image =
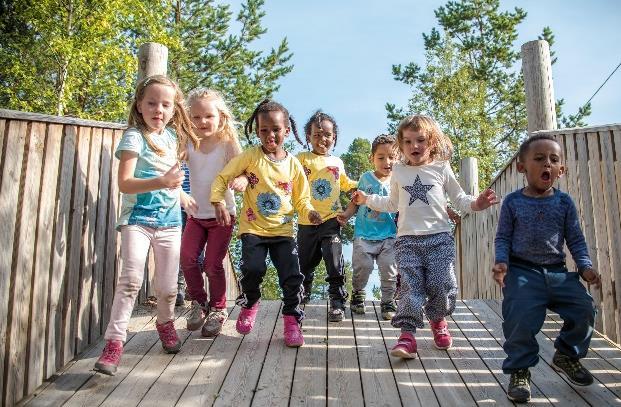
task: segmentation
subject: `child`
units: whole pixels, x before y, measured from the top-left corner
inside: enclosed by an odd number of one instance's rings
[[[353,269],[351,311],[360,314],[365,314],[366,285],[376,262],[379,270],[381,285],[381,316],[386,320],[392,319],[396,310],[395,296],[397,277],[394,246],[397,233],[394,213],[380,213],[370,209],[365,205],[358,208],[352,201],[345,212],[337,216],[342,225],[357,211],[354,234],[352,261]],[[380,196],[388,196],[390,189],[390,181],[393,165],[397,160],[399,156],[394,136],[388,135],[380,135],[372,142],[370,159],[374,166],[375,170],[364,173],[360,178],[358,189],[368,194],[376,194]]]
[[[547,307],[559,314],[564,322],[555,344],[556,351],[552,359],[554,369],[565,374],[572,383],[585,386],[594,382],[590,372],[580,364],[579,359],[586,357],[593,330],[595,311],[592,298],[579,281],[580,275],[587,283],[600,286],[600,276],[593,270],[575,206],[570,196],[554,188],[553,183],[563,175],[562,149],[552,135],[535,135],[521,144],[518,154],[518,171],[525,174],[527,186],[506,196],[501,207],[495,243],[495,264],[493,268],[494,278],[503,289],[502,311],[504,320],[503,331],[506,340],[503,347],[507,355],[503,365],[503,373],[511,375],[507,396],[515,402],[527,402],[530,398],[530,367],[535,366],[539,360],[536,336],[545,320]],[[564,243],[566,243],[578,268],[578,272],[568,272],[565,263]]]
[[[187,321],[187,329],[192,331],[200,328],[203,336],[210,337],[218,335],[228,316],[226,308],[226,277],[223,263],[232,234],[236,208],[232,189],[243,191],[247,183],[246,176],[235,178],[224,193],[225,208],[233,220],[227,225],[219,225],[216,219],[216,214],[210,200],[212,181],[230,160],[240,154],[241,150],[232,115],[219,92],[202,88],[189,92],[188,103],[190,116],[200,143],[198,149],[194,149],[190,143],[187,147],[187,156],[190,173],[190,186],[193,193],[192,197],[182,194],[182,204],[188,213],[187,223],[182,237],[181,252],[181,263],[189,294],[193,300]],[[203,271],[207,276],[209,283],[209,303],[204,286]],[[200,255],[205,250],[201,269]]]
[[[360,190],[354,194],[356,204],[366,204],[371,209],[384,212],[399,212],[397,239],[395,246],[397,266],[401,277],[400,303],[391,324],[401,329],[401,334],[396,345],[391,350],[391,355],[406,358],[415,358],[417,347],[414,335],[417,328],[423,328],[423,307],[432,329],[435,346],[439,349],[447,349],[453,344],[445,318],[454,311],[457,290],[456,279],[454,273],[455,247],[446,207],[446,193],[457,209],[466,212],[482,210],[497,202],[493,190],[485,190],[478,198],[465,194],[457,182],[448,161],[452,153],[452,143],[431,117],[414,114],[402,120],[397,129],[397,140],[404,161],[394,165],[389,196],[369,195]]]
[[[340,230],[340,225],[335,216],[341,211],[340,190],[348,191],[356,187],[357,183],[349,179],[345,173],[343,162],[338,157],[330,155],[330,149],[337,143],[338,129],[335,120],[329,115],[317,110],[305,125],[306,141],[311,143],[312,151],[299,153],[297,157],[300,161],[310,184],[312,205],[319,213],[324,221],[317,226],[305,219],[299,219],[297,241],[300,249],[299,254],[300,268],[304,277],[304,302],[309,302],[311,293],[314,271],[323,257],[327,272],[326,280],[329,284],[329,292],[330,304],[328,318],[331,322],[343,321],[345,305],[348,294],[345,288],[345,279]]]
[[[237,332],[246,335],[253,329],[261,295],[260,286],[267,269],[266,258],[268,253],[278,273],[279,281],[283,294],[284,341],[287,346],[296,347],[303,345],[304,339],[299,324],[304,315],[299,306],[301,300],[303,278],[299,268],[296,243],[293,237],[293,222],[294,209],[298,211],[300,219],[308,219],[315,224],[321,223],[321,216],[311,207],[309,187],[302,167],[298,160],[282,148],[291,129],[299,143],[295,122],[286,109],[279,103],[266,99],[257,106],[245,125],[245,134],[249,141],[254,128],[261,142],[260,146],[248,149],[230,161],[218,175],[212,185],[211,201],[215,208],[217,221],[221,225],[231,225],[230,214],[223,204],[228,182],[240,174],[247,175],[249,186],[243,196],[243,206],[239,221],[239,234],[242,244],[242,256],[240,264],[242,292],[236,302],[242,307],[236,325]]]
[[[181,232],[180,189],[184,176],[179,166],[178,158],[181,147],[190,141],[197,147],[198,140],[192,131],[191,124],[183,105],[183,95],[174,82],[162,75],[156,75],[144,79],[138,84],[128,120],[129,127],[124,133],[114,155],[120,159],[118,174],[119,190],[123,193],[121,211],[116,227],[121,233],[121,246],[122,266],[115,291],[110,318],[104,337],[107,341],[101,356],[95,365],[95,370],[110,375],[115,375],[123,350],[123,343],[126,338],[126,330],[137,294],[142,284],[146,259],[151,245],[154,254],[157,303],[157,316],[156,327],[164,350],[168,353],[176,353],[181,345],[173,324],[177,284]],[[170,123],[174,129],[167,127]]]

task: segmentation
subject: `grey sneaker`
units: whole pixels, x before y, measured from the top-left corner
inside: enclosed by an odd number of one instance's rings
[[[390,302],[381,304],[381,315],[384,320],[391,320],[394,316],[397,310],[396,302],[392,301]]]
[[[191,304],[189,315],[186,317],[187,321],[187,329],[190,331],[194,331],[200,329],[204,322],[207,312],[206,308],[195,300],[193,300]]]
[[[339,322],[343,321],[344,317],[344,311],[345,309],[344,300],[338,299],[331,299],[330,302],[328,317],[329,322]]]
[[[221,332],[223,324],[225,323],[228,318],[228,313],[226,308],[220,309],[214,308],[210,308],[210,311],[203,326],[201,331],[201,335],[205,337],[212,337],[217,336]]]
[[[553,357],[553,368],[558,371],[565,374],[568,379],[573,383],[580,386],[587,386],[593,384],[593,377],[589,371],[577,360],[556,351]]]
[[[511,374],[507,395],[509,399],[517,403],[524,403],[530,400],[531,395],[530,388],[530,378],[531,376],[529,371],[526,367],[526,369],[521,369],[516,371]]]
[[[350,307],[351,311],[357,314],[365,314],[365,304],[364,302],[366,298],[366,292],[363,290],[353,291]]]

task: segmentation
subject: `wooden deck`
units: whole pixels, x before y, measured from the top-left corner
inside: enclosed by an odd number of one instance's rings
[[[499,301],[469,300],[459,303],[449,323],[454,339],[454,347],[447,351],[435,350],[429,328],[418,331],[419,358],[408,361],[392,358],[387,351],[393,344],[399,332],[379,317],[379,303],[368,302],[366,316],[350,315],[341,323],[328,323],[326,301],[307,304],[303,328],[306,344],[298,349],[284,347],[282,335],[282,319],[279,314],[281,302],[262,302],[253,333],[244,337],[236,333],[234,325],[239,309],[234,307],[221,335],[214,339],[201,338],[200,332],[189,333],[185,328],[184,309],[178,307],[177,329],[184,343],[178,355],[168,355],[162,351],[155,328],[154,309],[141,307],[134,313],[121,365],[116,376],[110,377],[93,372],[92,367],[103,347],[103,340],[67,365],[52,381],[44,384],[25,404],[52,406],[64,405],[181,406],[323,406],[327,405],[376,406],[445,406],[512,405],[506,398],[507,377],[500,369],[504,356]],[[550,314],[538,338],[541,361],[532,371],[532,405],[591,406],[621,405],[621,350],[597,334],[593,338],[590,352],[583,362],[596,378],[595,384],[586,388],[572,385],[552,369],[553,341],[560,327],[557,316]]]

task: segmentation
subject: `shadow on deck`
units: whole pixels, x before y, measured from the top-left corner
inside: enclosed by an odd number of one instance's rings
[[[419,358],[407,361],[393,358],[387,353],[400,332],[380,317],[379,303],[368,302],[366,315],[352,315],[347,309],[347,319],[341,323],[328,323],[326,301],[308,303],[303,328],[306,344],[298,349],[284,347],[282,334],[281,302],[267,301],[262,303],[253,332],[243,338],[234,328],[239,309],[234,307],[221,335],[214,339],[201,338],[200,331],[190,333],[185,328],[184,308],[176,308],[180,317],[175,324],[184,343],[178,355],[168,355],[162,351],[155,328],[154,308],[138,307],[132,318],[122,361],[116,376],[110,377],[93,372],[92,368],[103,347],[103,340],[66,366],[52,381],[44,384],[26,403],[30,405],[72,405],[243,406],[323,406],[327,405],[376,406],[443,406],[512,405],[505,396],[509,378],[500,372],[504,354],[499,301],[490,300],[467,300],[459,303],[449,323],[454,339],[454,347],[447,351],[435,350],[429,329],[420,330],[417,335]],[[587,387],[574,386],[552,369],[553,341],[560,327],[558,316],[550,314],[537,338],[540,346],[540,363],[532,370],[532,405],[593,406],[621,405],[621,350],[596,333],[593,338],[590,352],[583,362],[596,378],[594,385]]]

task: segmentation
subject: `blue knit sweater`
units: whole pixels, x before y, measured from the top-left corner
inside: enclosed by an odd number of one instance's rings
[[[581,230],[576,208],[573,201],[569,195],[556,189],[552,196],[540,198],[527,197],[521,189],[508,194],[505,198],[501,208],[495,243],[495,257],[496,263],[509,263],[509,257],[513,256],[536,264],[547,265],[564,262],[565,258],[563,247],[566,242],[573,259],[577,265],[579,270],[592,266],[584,236]]]

